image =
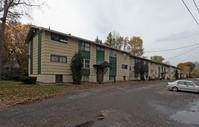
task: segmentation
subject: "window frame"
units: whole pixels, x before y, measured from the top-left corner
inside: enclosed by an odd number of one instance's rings
[[[108,52],[110,52],[110,56],[113,57],[117,57],[117,53],[116,50],[109,49],[111,50]]]
[[[67,63],[67,56],[62,56],[51,54],[50,57],[50,62],[65,63]],[[61,62],[61,60],[60,60],[62,57],[66,59],[66,62]],[[57,57],[58,60],[56,61],[53,60],[52,57]]]
[[[105,47],[101,46],[98,46],[97,44],[96,49],[96,50],[101,51],[105,51]]]
[[[83,82],[89,82],[89,75],[82,75],[81,80]],[[85,79],[86,79],[86,80],[85,81]]]
[[[124,64],[122,64],[122,69],[128,69],[128,65]]]
[[[86,69],[90,69],[90,59],[83,59],[83,67],[81,68]],[[86,62],[85,61],[89,61],[86,65]],[[88,65],[88,67],[85,66]]]
[[[63,75],[61,74],[56,74],[55,77],[56,83],[63,83]],[[58,79],[59,79],[59,80],[58,81]]]
[[[124,53],[123,55],[123,59],[126,60],[127,58],[127,54]]]
[[[115,76],[109,76],[109,80],[112,81],[116,80],[115,79]]]
[[[81,41],[79,43],[79,48],[80,50],[90,52],[90,47],[91,47],[90,43],[85,42]],[[88,49],[88,50],[87,51],[87,49]]]
[[[64,43],[68,43],[68,37],[64,35],[62,35],[55,33],[51,32],[51,40],[60,42]],[[54,37],[53,38],[53,36],[54,36]],[[56,38],[58,39],[55,39]]]
[[[117,66],[116,68],[116,63],[110,63],[111,65],[111,70],[116,70]]]

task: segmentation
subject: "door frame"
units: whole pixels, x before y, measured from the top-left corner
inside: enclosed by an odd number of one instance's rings
[[[103,74],[103,70],[105,69],[98,67],[97,68],[97,83],[98,81],[98,70],[100,69],[102,72],[102,83],[103,81],[104,75]]]

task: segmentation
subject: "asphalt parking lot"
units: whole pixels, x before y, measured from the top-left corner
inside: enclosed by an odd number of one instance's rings
[[[174,127],[178,126],[183,127],[199,127],[199,93],[183,92],[178,92],[168,91],[166,87],[167,82],[149,82],[147,83],[133,84],[109,85],[101,87],[86,89],[72,90],[66,91],[66,94],[57,98],[50,99],[40,103],[21,105],[14,106],[6,109],[0,112],[0,127],[14,127],[18,126],[27,127],[45,126],[54,127],[78,127],[78,125],[84,123],[88,123],[83,127],[153,127]]]

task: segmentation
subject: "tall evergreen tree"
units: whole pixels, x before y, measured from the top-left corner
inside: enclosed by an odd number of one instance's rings
[[[76,84],[80,84],[81,83],[81,79],[82,75],[81,72],[83,64],[83,58],[80,52],[76,53],[75,54],[72,58],[71,60],[70,67],[72,75],[73,83]]]
[[[111,46],[113,45],[113,37],[111,31],[107,37],[107,39],[105,43],[104,44],[104,45]]]
[[[101,41],[98,37],[98,35],[95,40],[96,43],[98,43],[102,44],[102,39]]]

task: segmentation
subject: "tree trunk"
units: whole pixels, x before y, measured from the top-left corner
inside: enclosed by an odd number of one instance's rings
[[[8,11],[8,7],[7,0],[5,0],[4,3],[4,11],[2,19],[1,18],[2,21],[0,33],[0,79],[1,81],[2,70],[3,66],[2,68],[2,51],[3,47],[2,49],[4,39],[4,35],[5,29],[6,19]]]

